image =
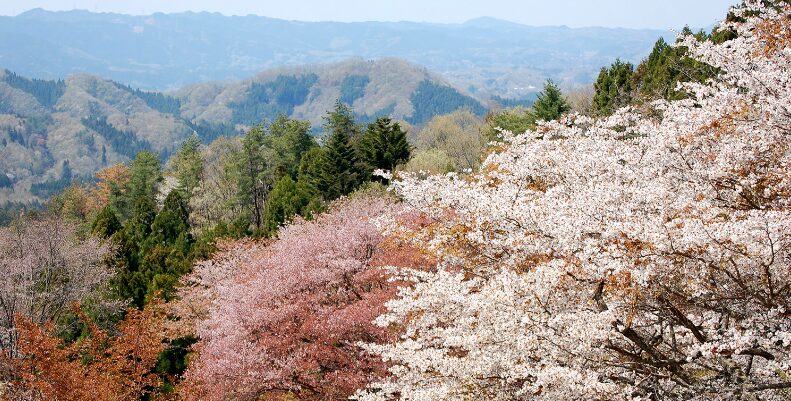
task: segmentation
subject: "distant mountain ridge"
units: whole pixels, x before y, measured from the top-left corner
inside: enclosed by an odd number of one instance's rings
[[[486,110],[480,102],[450,85],[447,81],[423,67],[399,59],[388,58],[373,62],[356,58],[337,63],[273,69],[241,81],[217,81],[191,85],[170,93],[142,91],[114,81],[87,74],[76,74],[59,81],[31,79],[7,70],[0,70],[0,206],[6,201],[24,202],[43,199],[73,178],[90,179],[96,171],[106,166],[130,160],[141,149],[153,150],[166,158],[187,138],[195,132],[206,144],[220,135],[235,135],[246,127],[273,119],[280,113],[311,122],[315,130],[320,131],[324,116],[338,98],[353,107],[360,122],[370,121],[379,116],[387,116],[419,125],[434,116],[466,107],[481,116]]]
[[[0,17],[0,66],[35,78],[58,79],[79,72],[87,72],[146,89],[173,89],[188,84],[227,79],[242,79],[269,68],[341,61],[353,57],[372,59],[397,57],[422,65],[446,77],[457,86],[476,92],[484,99],[492,95],[519,97],[539,86],[548,76],[567,85],[591,83],[601,67],[619,58],[635,62],[647,54],[658,37],[670,33],[664,31],[602,28],[532,27],[486,17],[459,24],[437,24],[406,22],[299,22],[256,16],[225,16],[214,13],[155,14],[146,16],[94,13],[83,11],[53,12],[35,9],[13,17]]]

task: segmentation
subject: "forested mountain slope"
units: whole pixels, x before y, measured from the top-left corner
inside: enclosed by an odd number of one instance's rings
[[[481,116],[486,110],[479,101],[453,88],[442,78],[423,67],[400,60],[391,58],[372,62],[354,58],[340,63],[269,70],[242,81],[213,82],[189,86],[171,93],[147,92],[92,75],[79,74],[57,81],[30,79],[6,70],[0,72],[0,174],[0,201],[25,202],[36,199],[43,200],[75,179],[91,179],[98,169],[117,163],[129,161],[141,150],[152,150],[165,160],[194,131],[205,144],[222,135],[234,135],[248,127],[274,119],[281,113],[310,122],[316,135],[320,133],[323,117],[338,99],[352,106],[360,122],[370,122],[376,117],[386,116],[416,124],[422,124],[434,116],[466,108]]]

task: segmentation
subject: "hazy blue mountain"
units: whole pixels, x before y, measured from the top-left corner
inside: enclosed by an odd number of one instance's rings
[[[392,56],[425,66],[485,99],[494,94],[509,97],[518,97],[530,92],[549,76],[566,85],[592,82],[601,67],[610,63],[617,57],[635,62],[647,54],[658,37],[668,33],[663,31],[600,28],[532,27],[490,18],[479,18],[463,24],[437,24],[402,22],[373,22],[353,23],[288,21],[257,16],[231,17],[213,13],[154,14],[149,16],[132,16],[81,11],[53,12],[35,9],[14,17],[0,17],[0,66],[30,77],[56,79],[78,72],[87,72],[146,89],[173,89],[188,84],[212,80],[243,79],[267,68],[339,61],[352,57],[375,59]]]

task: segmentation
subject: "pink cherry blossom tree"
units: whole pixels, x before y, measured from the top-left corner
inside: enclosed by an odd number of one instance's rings
[[[246,241],[226,245],[224,251],[213,259],[198,265],[182,293],[182,300],[193,307],[179,307],[195,323],[200,342],[197,347],[198,354],[188,369],[181,393],[188,399],[213,400],[244,400],[289,398],[324,400],[343,399],[385,373],[385,366],[379,358],[362,352],[357,342],[385,342],[394,337],[390,330],[372,325],[372,321],[384,311],[384,302],[394,296],[395,284],[388,282],[386,272],[376,266],[397,263],[419,267],[424,258],[412,248],[386,243],[372,220],[394,209],[394,205],[382,199],[363,198],[343,201],[334,205],[330,213],[318,217],[313,221],[299,221],[281,229],[275,241],[259,243]]]

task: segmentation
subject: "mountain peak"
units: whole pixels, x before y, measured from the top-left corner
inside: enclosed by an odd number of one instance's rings
[[[525,25],[493,17],[487,16],[483,16],[466,21],[462,25],[469,27],[489,28],[493,28],[514,27],[516,26],[521,27]]]

